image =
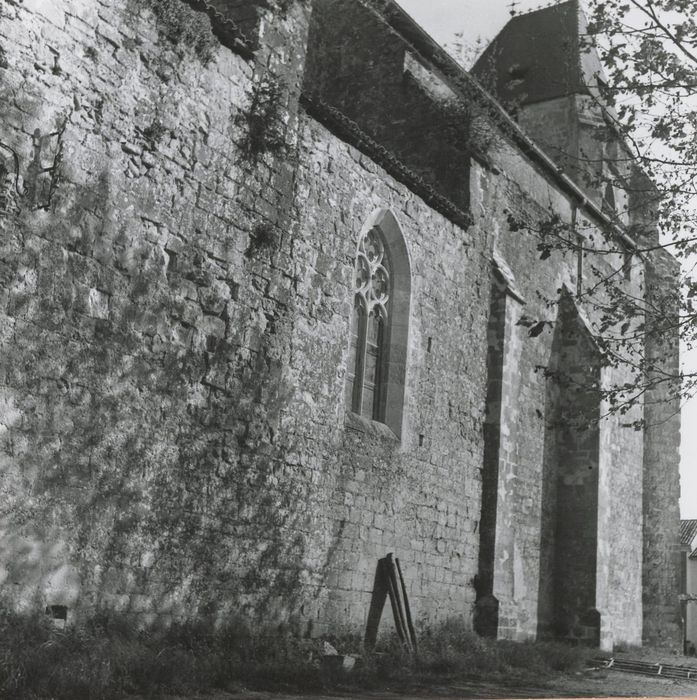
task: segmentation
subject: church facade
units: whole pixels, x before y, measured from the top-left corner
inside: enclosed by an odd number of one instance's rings
[[[5,603],[24,610],[59,609],[75,620],[107,607],[150,625],[193,616],[219,623],[237,616],[289,624],[302,635],[365,627],[377,560],[392,551],[400,559],[414,618],[422,628],[458,616],[482,633],[519,640],[552,636],[597,644],[680,643],[678,593],[679,398],[675,380],[654,382],[618,411],[619,391],[641,376],[677,370],[679,340],[673,323],[678,264],[659,248],[648,185],[622,155],[590,83],[598,71],[578,46],[583,17],[574,1],[513,19],[469,75],[391,0],[189,1],[24,0],[0,6],[0,325],[3,350],[0,379],[0,582]],[[576,47],[568,71],[545,75],[555,59],[549,36]],[[607,314],[631,297],[642,303],[619,320]]]

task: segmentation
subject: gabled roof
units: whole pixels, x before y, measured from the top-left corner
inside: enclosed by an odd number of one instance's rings
[[[489,89],[505,103],[513,101],[526,104],[548,100],[567,95],[588,92],[582,62],[580,43],[581,25],[586,25],[577,0],[568,0],[559,4],[515,16],[510,20],[487,48],[472,69],[472,73]]]
[[[686,519],[680,521],[680,540],[681,544],[687,545],[691,546],[694,539],[697,535],[697,519]]]

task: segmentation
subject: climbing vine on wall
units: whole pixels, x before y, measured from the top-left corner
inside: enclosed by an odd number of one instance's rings
[[[243,143],[243,149],[248,157],[253,160],[264,154],[280,155],[286,153],[288,147],[286,139],[284,115],[285,111],[282,97],[284,93],[279,80],[274,77],[263,77],[254,88],[249,109],[238,120],[238,124],[246,128]]]
[[[441,135],[447,142],[457,146],[469,152],[484,156],[489,152],[495,140],[495,132],[481,116],[474,105],[461,100],[457,100],[440,105],[444,121],[441,127]]]

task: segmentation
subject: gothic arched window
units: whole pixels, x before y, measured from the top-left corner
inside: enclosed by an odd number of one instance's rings
[[[350,356],[346,386],[346,401],[348,409],[367,418],[382,421],[384,409],[382,379],[389,319],[390,266],[385,245],[378,228],[372,228],[361,238],[355,266],[354,290],[355,294],[352,322]]]
[[[405,243],[395,217],[387,210],[380,210],[374,214],[359,240],[354,271],[354,293],[350,348],[345,387],[346,409],[365,418],[387,424],[397,436],[401,435],[402,408],[404,389],[410,294],[410,268]]]

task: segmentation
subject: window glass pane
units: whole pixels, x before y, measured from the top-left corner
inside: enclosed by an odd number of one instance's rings
[[[350,344],[348,369],[349,375],[353,378],[356,372],[356,358],[359,339],[359,335],[360,321],[362,313],[360,298],[356,296],[356,302],[354,306],[351,329],[351,340]]]
[[[387,270],[381,266],[376,268],[372,275],[371,282],[371,288],[373,297],[380,303],[386,303],[389,292],[389,279]]]
[[[378,347],[368,343],[366,350],[365,384],[375,385],[377,377],[378,357]]]
[[[382,347],[382,330],[383,324],[380,319],[380,311],[376,308],[370,314],[367,325],[367,336],[364,378],[364,397],[362,410],[363,416],[380,420],[379,409],[379,388]],[[370,402],[365,398],[370,395]]]
[[[381,393],[383,389],[381,385],[382,364],[386,361],[383,337],[386,324],[391,292],[389,254],[379,229],[373,228],[360,239],[354,270],[354,289],[355,297],[345,389],[345,406],[369,419],[381,420]]]
[[[360,335],[361,319],[364,315],[364,307],[362,298],[358,293],[355,297],[351,328],[351,337],[345,387],[345,405],[347,410],[358,411],[360,407],[356,405],[356,397],[354,397],[356,376],[360,374],[359,339]]]
[[[364,417],[373,419],[374,403],[374,389],[370,386],[364,383],[363,392],[363,403],[361,413]]]
[[[369,344],[377,345],[379,344],[381,324],[379,313],[375,308],[371,313],[368,320],[367,339]]]

